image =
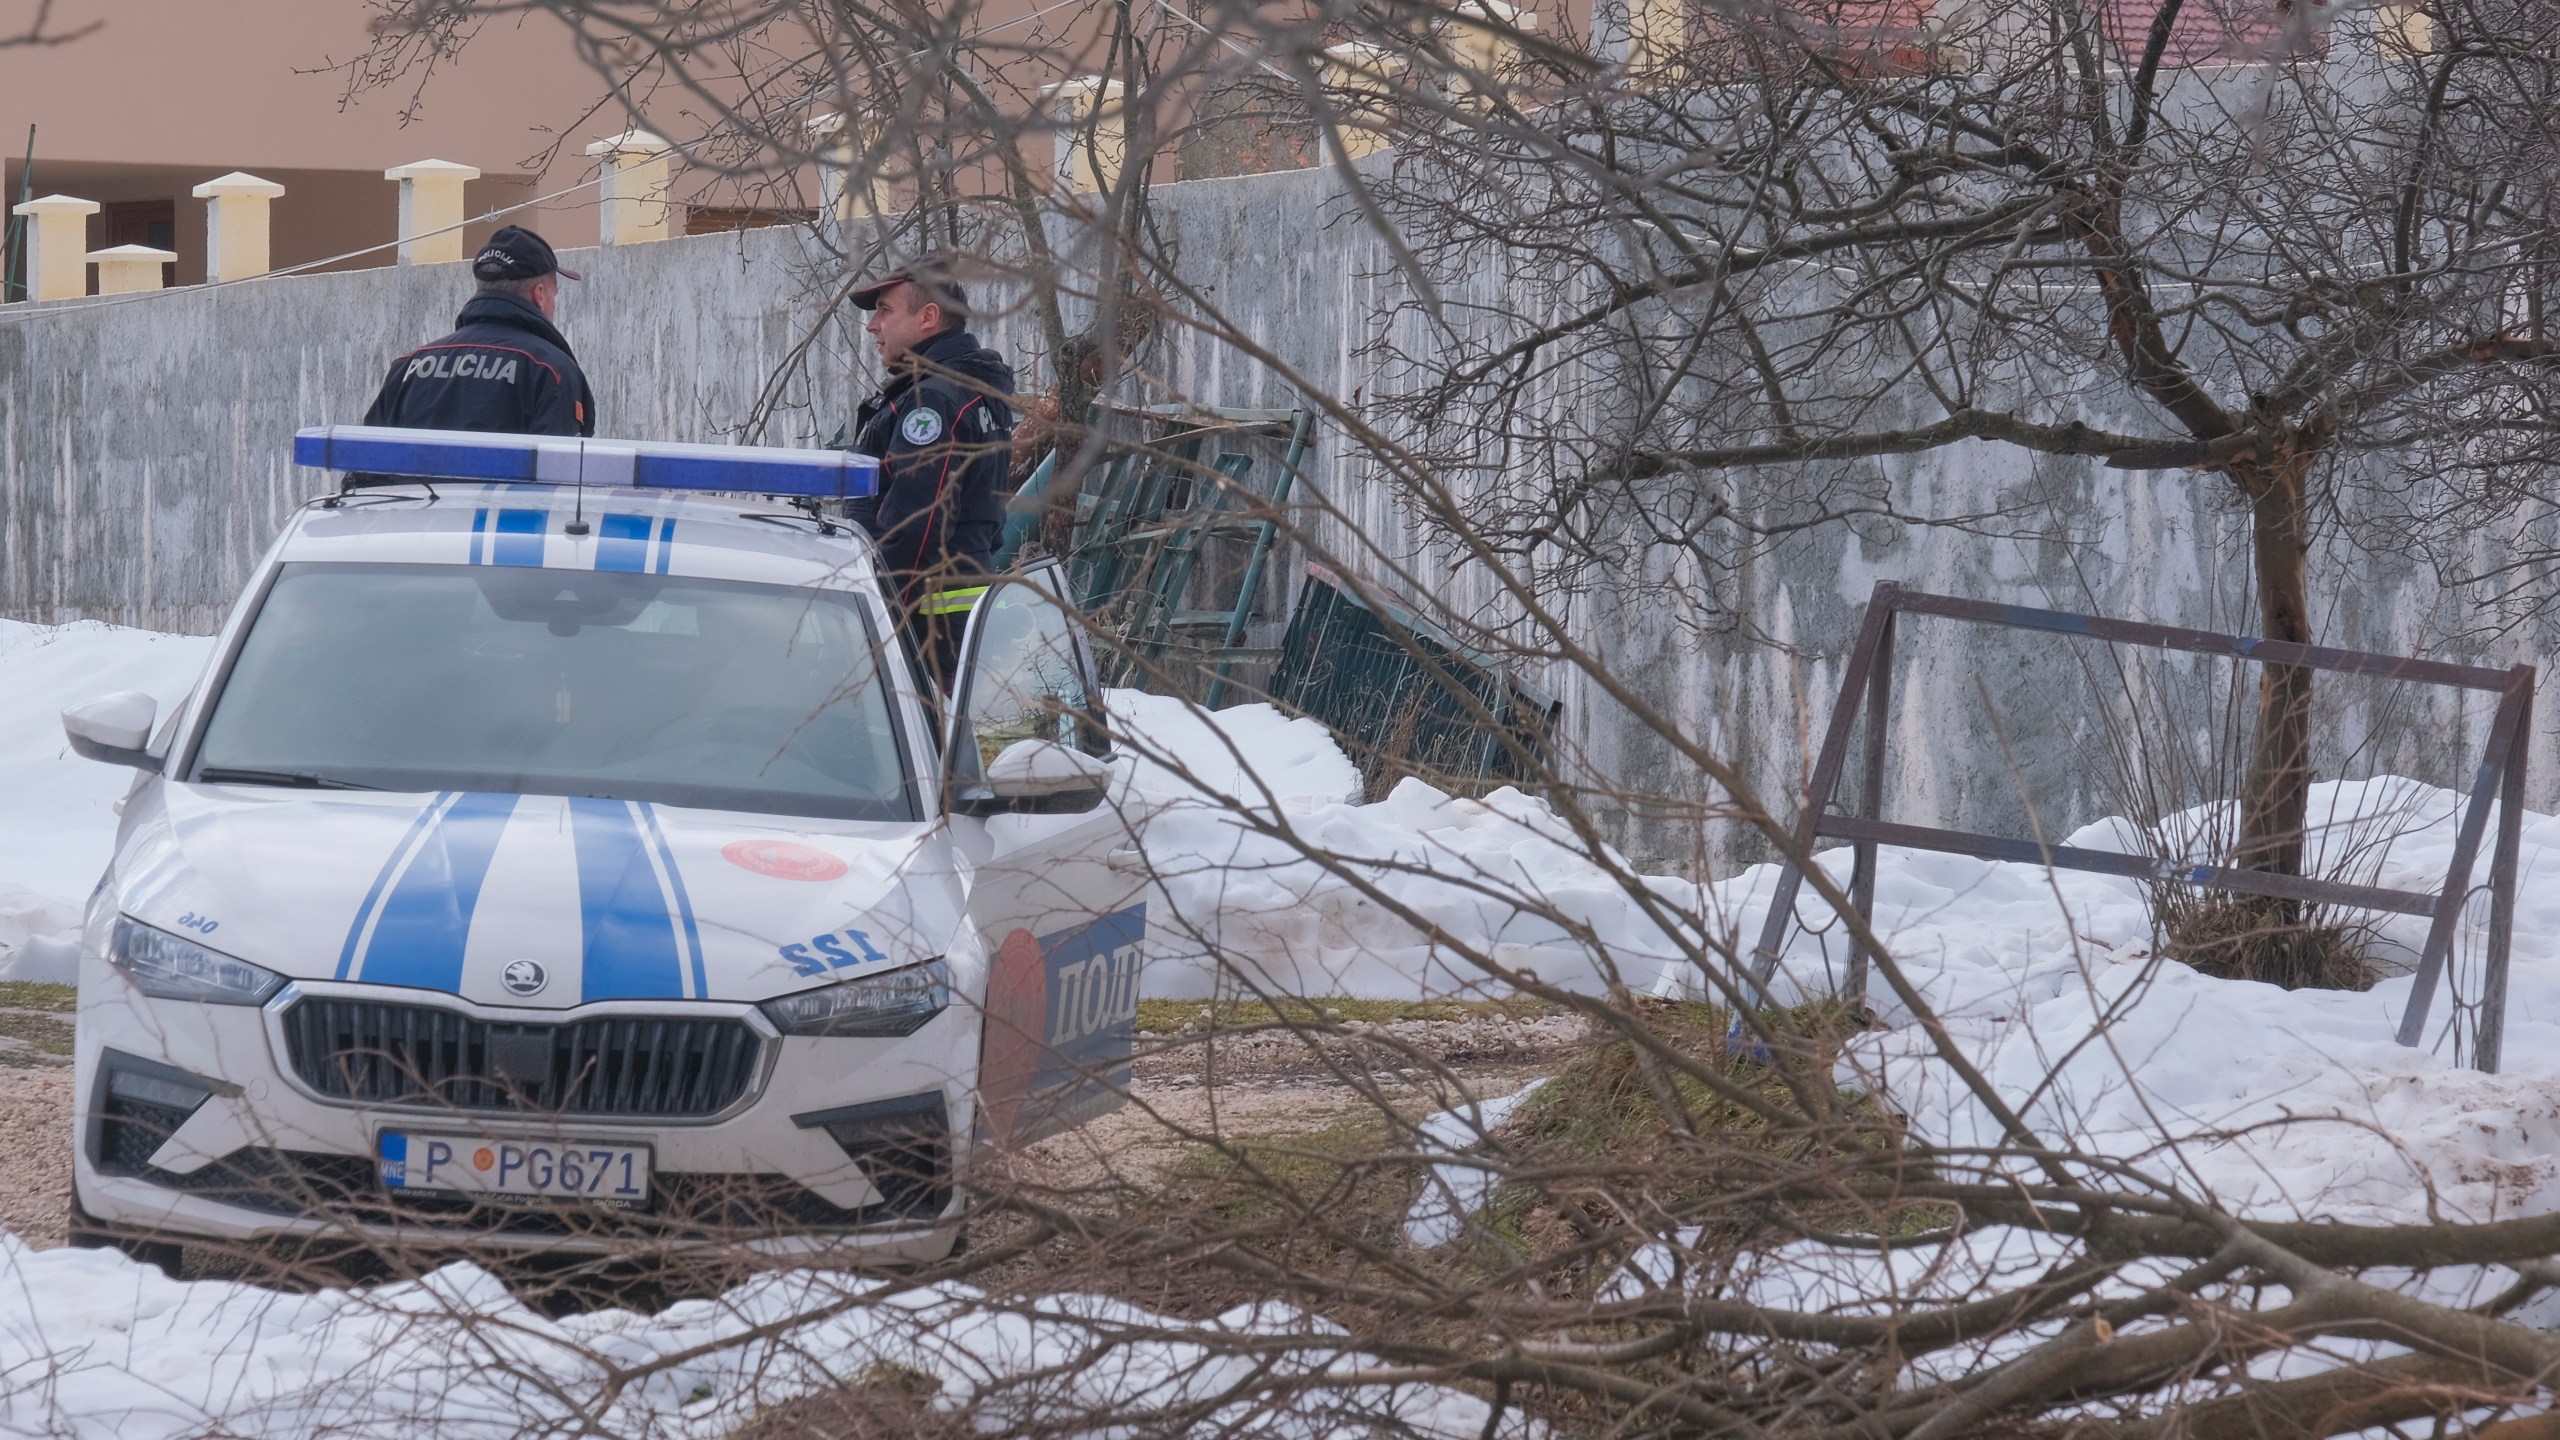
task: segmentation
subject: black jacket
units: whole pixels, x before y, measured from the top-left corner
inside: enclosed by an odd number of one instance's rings
[[[937,334],[897,363],[883,391],[859,407],[852,449],[882,458],[880,494],[850,503],[850,513],[879,543],[884,565],[909,603],[950,578],[987,573],[1000,541],[1011,461],[1013,371],[1003,358],[962,329]]]
[[[455,332],[396,359],[363,422],[367,425],[472,431],[591,436],[595,433],[596,407],[591,391],[566,341],[534,306],[509,294],[476,295],[460,312]]]

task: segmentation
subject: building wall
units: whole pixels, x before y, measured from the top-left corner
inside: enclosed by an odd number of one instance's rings
[[[81,617],[207,632],[292,507],[324,484],[287,463],[294,428],[357,418],[391,355],[444,330],[468,285],[458,265],[291,278],[146,299],[0,307],[0,614],[45,622]],[[1670,602],[1639,580],[1557,601],[1584,645],[1677,733],[1739,760],[1768,802],[1789,816],[1865,600],[1877,579],[2004,601],[2237,631],[2250,628],[2237,524],[2212,482],[2177,473],[2131,474],[1969,445],[1892,462],[1904,492],[1939,512],[2018,510],[2006,534],[1840,527],[1806,534],[1733,576],[1732,606],[1766,630],[1755,636]],[[593,278],[568,287],[561,324],[596,382],[603,434],[810,444],[836,428],[870,359],[860,334],[821,309],[842,278],[836,249],[810,230],[779,227],[570,255]],[[1417,324],[1388,255],[1354,219],[1332,173],[1313,170],[1162,187],[1156,211],[1187,271],[1272,364],[1196,330],[1174,329],[1152,363],[1178,393],[1209,404],[1287,406],[1299,385],[1366,405],[1398,383],[1362,356],[1378,326]],[[1906,634],[1892,757],[1895,818],[2055,836],[2129,802],[2107,774],[2124,726],[2104,658],[2051,638],[2012,643],[1929,621]],[[1646,862],[1707,870],[1753,853],[1669,742],[1574,667],[1549,663],[1526,675],[1564,700],[1564,753],[1574,779],[1604,792],[1621,842]],[[1484,573],[1430,550],[1401,499],[1328,422],[1318,440],[1311,528],[1339,561],[1496,631],[1518,628],[1516,610]],[[2467,643],[2465,611],[2414,561],[2336,544],[2322,560],[2322,638],[2334,644],[2505,664],[2539,657],[2555,638],[2549,625]],[[2320,763],[2328,774],[2391,770],[2439,782],[2463,780],[2487,716],[2484,702],[2332,687]],[[2214,665],[2167,660],[2141,723],[2155,744],[2207,744]],[[1020,296],[994,295],[981,334],[1041,374]],[[2533,727],[2535,805],[2552,809],[2560,767],[2547,703]],[[1453,317],[1501,300],[1499,266],[1489,265],[1446,296]],[[1071,254],[1077,237],[1062,220],[1052,236]]]
[[[629,127],[622,107],[597,105],[605,87],[573,47],[567,28],[545,15],[482,24],[461,55],[395,84],[350,94],[348,65],[367,52],[369,7],[340,0],[246,0],[230,5],[181,0],[57,0],[50,24],[60,34],[97,22],[99,28],[68,44],[0,52],[0,186],[14,202],[31,124],[36,194],[65,193],[102,201],[145,197],[177,200],[181,284],[202,280],[203,204],[188,194],[194,184],[239,169],[288,186],[274,213],[276,262],[290,265],[394,238],[395,186],[379,178],[385,168],[431,157],[474,165],[522,199],[534,177],[553,177],[552,189],[587,173],[584,142]],[[570,245],[593,241],[592,200],[583,231],[571,206],[528,222],[560,229]]]

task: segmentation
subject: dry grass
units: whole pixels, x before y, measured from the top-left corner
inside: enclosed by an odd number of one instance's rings
[[[1151,1201],[1154,1222],[1212,1246],[1241,1248],[1282,1272],[1352,1281],[1372,1265],[1421,1266],[1460,1280],[1570,1293],[1620,1258],[1611,1244],[1594,1242],[1634,1203],[1664,1226],[1701,1225],[1742,1238],[1789,1233],[1787,1220],[1831,1228],[1903,1233],[1945,1222],[1937,1209],[1842,1202],[1788,1217],[1739,1211],[1720,1198],[1839,1160],[1845,1169],[1899,1153],[1899,1129],[1863,1097],[1834,1093],[1829,1070],[1849,1018],[1834,1004],[1807,1006],[1778,1017],[1791,1053],[1774,1064],[1725,1053],[1726,1012],[1702,1005],[1655,1003],[1640,1011],[1649,1032],[1726,1089],[1667,1065],[1626,1038],[1601,1038],[1581,1045],[1495,1137],[1507,1173],[1538,1178],[1503,1184],[1472,1221],[1467,1241],[1425,1256],[1409,1250],[1402,1230],[1429,1170],[1411,1127],[1423,1116],[1405,1106],[1332,1107],[1303,1121],[1228,1128],[1219,1143],[1190,1145],[1166,1169]],[[1797,1095],[1806,1086],[1828,1100],[1832,1117],[1818,1124],[1800,1116]],[[1196,1292],[1210,1309],[1231,1299],[1227,1286],[1201,1275]]]
[[[1141,1000],[1136,1023],[1140,1033],[1171,1034],[1190,1029],[1245,1029],[1356,1023],[1385,1024],[1403,1020],[1454,1021],[1502,1016],[1522,1021],[1562,1013],[1562,1007],[1524,996],[1480,1001],[1448,1000],[1379,1000],[1344,997],[1324,997],[1305,999],[1279,998],[1272,1000]]]
[[[77,1008],[77,992],[76,986],[26,981],[0,981],[0,1008],[70,1014]]]
[[[940,1386],[930,1376],[894,1365],[875,1363],[851,1384],[797,1398],[765,1411],[733,1433],[735,1440],[963,1440],[978,1433],[967,1414],[934,1405]]]
[[[2287,990],[2309,988],[2362,992],[2376,984],[2378,973],[2356,948],[2349,930],[2314,911],[2307,915],[2293,902],[2257,897],[2198,892],[2178,886],[2155,894],[2153,912],[2163,938],[2162,952],[2213,978],[2261,981]]]

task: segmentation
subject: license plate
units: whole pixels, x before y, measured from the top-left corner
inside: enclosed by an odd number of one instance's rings
[[[595,1200],[626,1205],[644,1202],[649,1194],[652,1151],[646,1146],[508,1140],[456,1135],[385,1131],[378,1136],[378,1165],[383,1184],[389,1189]]]

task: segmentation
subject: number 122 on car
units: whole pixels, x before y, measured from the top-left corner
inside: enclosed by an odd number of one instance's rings
[[[389,1189],[593,1199],[629,1205],[648,1199],[652,1151],[646,1146],[531,1142],[387,1131],[378,1136],[378,1162],[383,1184]]]

